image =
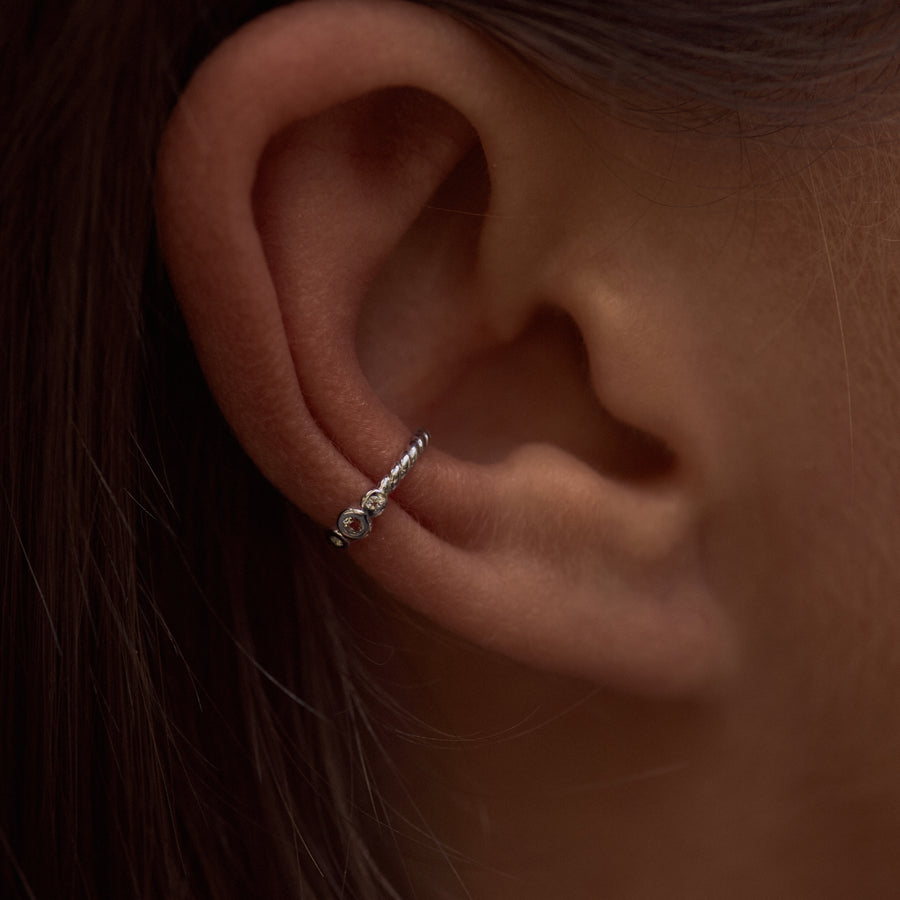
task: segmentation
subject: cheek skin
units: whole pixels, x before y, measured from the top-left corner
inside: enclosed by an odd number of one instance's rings
[[[718,479],[708,513],[707,546],[711,574],[745,634],[748,661],[759,674],[754,686],[762,702],[794,696],[793,707],[808,716],[807,729],[828,742],[871,742],[871,729],[880,731],[882,746],[889,746],[899,704],[892,686],[900,674],[900,345],[897,256],[891,221],[871,222],[885,162],[873,151],[858,149],[853,180],[844,177],[846,157],[826,154],[808,167],[733,201],[734,225],[696,292],[684,285],[691,328],[707,337],[696,358],[703,359],[707,417],[720,458],[708,462]],[[673,250],[673,264],[691,257],[689,242],[715,241],[710,209]],[[866,719],[870,728],[846,729],[846,722]],[[719,321],[715,334],[704,323]]]

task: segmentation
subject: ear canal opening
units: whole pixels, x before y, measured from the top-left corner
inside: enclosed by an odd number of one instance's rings
[[[589,354],[577,325],[567,314],[555,311],[555,315],[562,316],[577,335],[577,340],[580,351],[580,367],[582,383],[590,393],[600,420],[597,429],[602,429],[603,435],[594,454],[582,457],[587,462],[610,477],[623,481],[651,483],[664,480],[674,472],[677,463],[674,452],[665,442],[648,432],[614,415],[599,401],[591,387],[591,368]]]
[[[441,434],[441,447],[467,461],[483,464],[500,462],[525,444],[547,444],[557,446],[611,479],[634,482],[652,482],[669,477],[675,466],[675,455],[661,440],[613,416],[599,401],[591,386],[588,355],[578,327],[567,313],[547,307],[540,309],[517,338],[505,344],[495,346],[470,359],[457,379],[431,406],[429,413],[433,432]]]

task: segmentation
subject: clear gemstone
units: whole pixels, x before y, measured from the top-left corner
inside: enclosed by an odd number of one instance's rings
[[[362,506],[365,511],[375,516],[379,515],[385,509],[387,502],[387,497],[382,491],[376,488],[368,492],[363,499]]]

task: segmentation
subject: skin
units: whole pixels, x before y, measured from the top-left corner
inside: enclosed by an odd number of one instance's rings
[[[895,290],[897,224],[885,196],[895,190],[896,147],[870,131],[783,133],[766,140],[663,134],[621,124],[576,99],[554,95],[572,118],[574,138],[535,180],[547,191],[517,200],[541,222],[537,251],[523,239],[520,284],[536,284],[578,306],[609,290],[652,297],[662,276],[666,293],[638,313],[602,310],[640,332],[647,356],[631,363],[630,378],[665,359],[667,383],[685,382],[697,453],[653,477],[703,480],[702,534],[705,576],[738,635],[731,671],[717,682],[713,700],[658,703],[588,685],[542,678],[437,634],[423,650],[423,628],[397,625],[383,640],[404,650],[393,659],[394,678],[410,683],[411,704],[438,735],[460,735],[397,749],[418,778],[399,806],[417,827],[423,818],[458,855],[449,863],[411,841],[418,896],[502,897],[806,897],[887,896],[898,875],[892,847],[900,828],[898,785],[898,569],[894,549],[900,529],[897,442],[900,431],[900,331]],[[459,440],[455,450],[476,460],[501,457],[511,406],[524,414],[513,438],[569,440],[571,452],[588,454],[571,419],[591,415],[593,395],[576,365],[578,336],[550,321],[459,378],[421,420]],[[589,196],[580,222],[578,199],[603,179],[602,196]],[[497,366],[515,371],[513,380],[493,377]],[[576,182],[568,196],[554,173]],[[511,384],[529,400],[516,403]]]
[[[471,32],[408,4],[326,3],[289,7],[239,32],[195,77],[167,133],[160,160],[159,219],[168,264],[208,378],[237,434],[272,482],[322,526],[388,469],[413,426],[427,425],[435,441],[368,538],[349,553],[377,594],[375,611],[351,607],[374,672],[410,713],[389,741],[397,766],[380,772],[413,896],[495,898],[885,897],[897,882],[900,631],[900,570],[894,550],[900,530],[900,319],[897,308],[897,123],[892,117],[742,139],[727,131],[655,130],[569,93]],[[387,105],[374,91],[412,87],[412,99]]]
[[[690,383],[699,445],[710,452],[682,477],[705,479],[702,523],[706,575],[739,638],[733,668],[712,701],[653,703],[583,685],[564,684],[525,673],[438,636],[422,651],[422,631],[406,629],[395,664],[413,684],[419,711],[438,733],[468,736],[435,747],[405,746],[403,758],[421,765],[414,806],[397,801],[414,821],[424,804],[438,833],[459,855],[454,876],[435,858],[413,869],[422,896],[461,896],[456,876],[473,897],[885,897],[897,881],[893,847],[898,833],[897,556],[892,552],[900,532],[897,447],[900,332],[895,291],[897,221],[884,211],[896,166],[895,146],[874,146],[871,133],[841,135],[859,146],[821,152],[792,146],[811,137],[813,149],[837,138],[826,133],[777,136],[769,142],[663,135],[613,123],[569,98],[586,152],[579,177],[590,185],[599,172],[615,172],[611,220],[564,249],[565,263],[552,260],[545,282],[587,296],[610,285],[651,293],[661,270],[668,281],[655,321],[639,323],[649,356],[658,361],[674,341],[693,347],[692,355],[669,361],[668,379]],[[556,371],[528,379],[529,409],[546,409],[548,422],[529,423],[540,434],[566,434],[562,411],[553,397],[577,394],[576,380]],[[456,392],[446,420],[433,417],[436,432],[465,430],[451,410],[477,407],[478,376],[459,383],[472,389],[470,406]],[[521,370],[534,372],[541,356],[530,340],[521,340]],[[477,454],[481,419],[461,451]],[[444,894],[427,887],[440,871]],[[543,196],[522,200],[545,212]],[[558,198],[559,186],[547,181],[547,195]],[[567,334],[555,339],[564,358]],[[561,203],[568,224],[574,205]]]

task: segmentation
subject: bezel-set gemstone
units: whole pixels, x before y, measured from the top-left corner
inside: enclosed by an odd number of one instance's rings
[[[409,471],[429,442],[429,435],[427,431],[421,430],[415,434],[411,444],[386,476],[363,496],[360,502],[360,508],[347,508],[338,516],[336,529],[328,533],[328,539],[332,545],[339,548],[344,547],[367,536],[372,529],[372,520],[383,513],[388,503],[388,496]]]
[[[378,516],[385,510],[387,503],[387,496],[382,490],[375,488],[367,492],[362,499],[361,505],[364,511],[371,516]]]
[[[371,526],[369,517],[365,511],[361,509],[347,509],[342,512],[338,519],[337,529],[341,536],[350,541],[358,540],[364,537],[369,533]]]

